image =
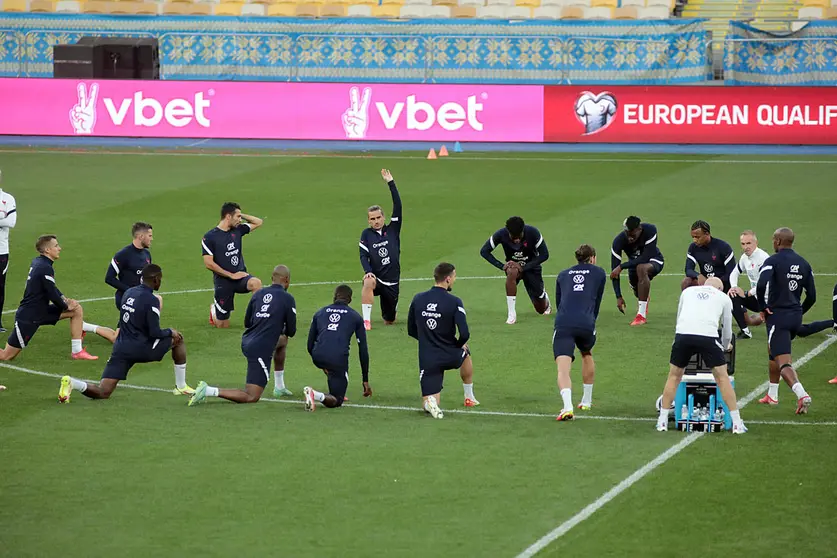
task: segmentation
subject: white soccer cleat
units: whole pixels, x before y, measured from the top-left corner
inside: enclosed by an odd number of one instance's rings
[[[442,411],[439,407],[436,401],[435,397],[430,396],[425,399],[424,408],[434,419],[443,419],[444,415]]]
[[[516,323],[516,315],[511,315],[507,317],[506,324],[508,325],[512,325]]]
[[[742,422],[737,423],[733,424],[732,431],[733,434],[742,434],[747,432],[747,429],[742,420]]]
[[[668,430],[668,423],[666,422],[659,422],[659,420],[656,426],[656,430],[659,432],[663,432]]]
[[[303,391],[305,400],[304,406],[306,411],[315,411],[316,407],[316,401],[314,398],[314,389],[308,386],[305,386]]]

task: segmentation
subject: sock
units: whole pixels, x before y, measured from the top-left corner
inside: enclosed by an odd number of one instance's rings
[[[570,388],[566,388],[559,391],[563,401],[563,411],[572,410],[572,391]]]
[[[638,315],[640,315],[643,317],[647,317],[647,308],[648,302],[646,301],[639,301],[638,304]]]
[[[215,387],[207,386],[206,391],[206,396],[211,397],[217,397],[219,394],[219,388]]]
[[[325,394],[312,389],[314,398],[317,402],[323,402],[325,398]]]
[[[87,383],[76,379],[71,377],[71,383],[73,390],[79,391],[80,393],[84,393],[87,389]]]
[[[588,405],[592,402],[592,398],[593,384],[583,384],[583,390],[582,403],[588,404]]]
[[[362,310],[363,320],[366,321],[371,321],[371,316],[373,304],[362,304]]]
[[[71,352],[74,354],[78,353],[82,351],[82,340],[80,339],[72,339],[71,342]]]
[[[769,383],[768,392],[768,396],[774,400],[778,401],[778,395],[779,383]]]
[[[507,296],[508,315],[511,316],[516,316],[516,296]]]
[[[284,376],[284,370],[274,370],[275,389],[285,389]]]
[[[99,326],[85,322],[83,322],[83,331],[85,332],[96,333],[96,331]]]
[[[174,372],[177,389],[182,389],[186,387],[186,363],[182,364],[174,364]]]
[[[739,424],[741,421],[740,413],[738,409],[734,411],[730,411],[730,416],[733,422],[733,424]]]
[[[464,392],[464,396],[465,398],[475,400],[475,397],[473,391],[473,383],[469,384],[465,384],[463,383]]]
[[[797,397],[800,398],[804,397],[808,395],[801,383],[797,382],[792,386],[792,390]]]
[[[667,424],[669,417],[670,409],[662,408],[659,415],[658,420],[658,424]]]

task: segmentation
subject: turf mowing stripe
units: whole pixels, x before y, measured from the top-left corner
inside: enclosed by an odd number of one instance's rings
[[[659,455],[563,523],[542,537],[519,554],[516,558],[531,558],[585,520],[658,467],[704,436],[705,432],[694,432],[688,434],[676,444]],[[799,369],[812,359],[821,353],[837,340],[837,336],[829,336],[826,340],[804,355],[794,363],[794,368]],[[764,382],[739,401],[739,409],[745,406],[762,393],[768,386],[768,382]]]
[[[295,287],[352,284],[360,283],[360,280],[348,280],[344,281],[322,281],[295,283],[291,284]],[[200,289],[191,289],[175,291],[161,292],[160,295],[169,295],[214,292],[213,288],[204,288]],[[458,276],[456,280],[482,280],[505,279],[505,276],[497,275],[490,276]],[[93,302],[113,300],[113,295],[108,296],[77,300],[81,303]],[[399,282],[431,281],[433,277],[417,277],[415,278],[401,278]],[[661,277],[683,277],[683,274],[660,274]],[[818,276],[837,276],[837,273],[817,273]],[[2,311],[3,315],[15,313],[17,309]]]

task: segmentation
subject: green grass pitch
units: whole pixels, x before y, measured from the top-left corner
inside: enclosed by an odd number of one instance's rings
[[[301,332],[290,344],[285,377],[297,403],[240,406],[218,400],[190,409],[185,398],[157,391],[119,388],[110,401],[93,402],[76,393],[69,405],[56,404],[58,379],[0,366],[0,448],[0,556],[134,557],[229,556],[515,556],[683,438],[682,432],[656,433],[653,404],[663,387],[690,224],[698,218],[710,221],[714,235],[736,246],[740,230],[753,228],[768,252],[772,230],[789,225],[797,232],[797,249],[815,267],[820,300],[805,319],[828,319],[837,263],[834,229],[836,158],[712,157],[701,156],[464,154],[432,162],[412,153],[369,156],[246,156],[35,152],[15,149],[0,154],[5,189],[18,198],[18,227],[12,231],[6,310],[17,307],[38,234],[57,233],[64,250],[55,270],[59,289],[84,303],[87,321],[112,326],[118,317],[103,277],[112,254],[130,241],[130,224],[142,219],[154,224],[153,259],[164,268],[163,292],[193,291],[166,296],[162,324],[182,330],[187,341],[189,382],[240,388],[246,369],[239,347],[246,297],[238,295],[232,329],[223,332],[207,326],[211,279],[201,262],[200,237],[217,223],[221,203],[232,199],[266,224],[243,242],[249,271],[268,282],[271,268],[280,262],[290,266]],[[833,556],[837,547],[837,447],[834,443],[837,388],[825,382],[837,373],[837,347],[832,345],[804,366],[799,375],[815,401],[808,416],[795,418],[793,393],[783,384],[778,407],[747,406],[741,414],[751,429],[745,436],[709,435],[696,441],[542,551],[543,556]],[[330,302],[335,281],[352,281],[360,309],[358,240],[369,204],[391,205],[379,169],[391,168],[404,199],[403,278],[427,278],[441,259],[455,263],[460,278],[453,290],[465,302],[472,334],[478,413],[462,409],[461,382],[450,372],[442,398],[446,419],[434,422],[420,413],[416,343],[406,335],[405,312],[413,294],[430,286],[428,279],[403,282],[399,322],[384,328],[377,304],[370,339],[372,400],[362,400],[356,354],[351,355],[350,403],[417,410],[348,407],[305,414],[300,403],[303,385],[324,388],[324,379],[307,358],[304,334],[315,310]],[[647,327],[629,328],[636,303],[627,289],[628,315],[619,314],[609,285],[598,324],[597,375],[591,419],[555,423],[560,406],[551,351],[552,317],[537,316],[521,290],[517,325],[505,326],[506,304],[500,276],[478,254],[481,244],[514,213],[541,229],[552,255],[544,270],[550,293],[558,271],[573,264],[577,244],[592,243],[607,269],[611,241],[629,213],[657,224],[668,275],[654,279]],[[68,325],[42,329],[13,365],[32,371],[98,380],[110,347],[102,339],[87,337],[87,348],[99,362],[71,362]],[[766,333],[758,327],[753,340],[739,343],[736,379],[740,398],[766,381]],[[174,386],[171,361],[134,367],[128,383],[167,390]],[[828,339],[821,334],[794,342],[797,359]],[[573,374],[577,403],[581,382],[578,364]]]

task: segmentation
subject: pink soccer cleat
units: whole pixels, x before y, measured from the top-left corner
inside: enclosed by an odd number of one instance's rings
[[[807,395],[798,399],[798,404],[796,414],[807,414],[812,401],[810,396]]]
[[[630,324],[630,326],[637,326],[644,325],[647,323],[647,319],[641,315],[637,314],[633,321]]]
[[[89,354],[86,350],[86,348],[84,348],[77,353],[73,353],[71,356],[73,360],[98,360],[100,357]]]
[[[369,320],[364,320],[364,327],[366,331],[370,331],[372,328],[371,321]]]
[[[768,395],[765,395],[764,397],[758,400],[758,403],[763,404],[774,405],[778,405],[778,401],[774,399]]]

